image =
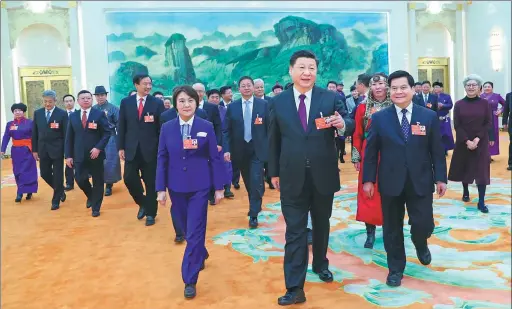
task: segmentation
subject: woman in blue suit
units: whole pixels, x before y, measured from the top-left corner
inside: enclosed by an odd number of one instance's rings
[[[209,191],[212,185],[215,189],[215,199],[217,203],[224,195],[224,165],[218,152],[216,138],[212,123],[194,116],[199,100],[197,92],[191,86],[177,86],[173,94],[173,104],[178,112],[179,117],[163,124],[160,135],[157,162],[156,189],[158,193],[157,200],[164,206],[166,202],[166,189],[169,190],[172,205],[171,212],[186,236],[187,244],[184,254],[182,265],[182,277],[185,284],[184,298],[193,298],[196,294],[196,285],[200,270],[204,269],[204,261],[209,257],[205,246],[208,200]]]

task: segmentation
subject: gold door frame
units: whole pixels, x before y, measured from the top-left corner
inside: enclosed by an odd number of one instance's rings
[[[422,69],[427,70],[427,75],[428,79],[431,83],[436,82],[432,78],[432,69],[443,69],[444,71],[443,78],[444,76],[443,87],[443,92],[449,94],[450,94],[450,57],[419,57],[417,63],[418,67],[418,71]]]

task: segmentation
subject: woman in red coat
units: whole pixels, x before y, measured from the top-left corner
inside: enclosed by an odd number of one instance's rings
[[[375,230],[377,225],[381,226],[383,222],[380,195],[377,188],[375,194],[370,200],[363,191],[362,177],[363,171],[364,150],[366,146],[366,139],[371,123],[371,118],[372,114],[386,107],[392,105],[389,95],[387,80],[387,76],[382,73],[376,73],[371,77],[369,94],[365,101],[361,102],[356,109],[355,118],[355,130],[353,138],[352,161],[356,170],[359,172],[358,181],[357,214],[355,220],[366,223],[367,237],[364,248],[373,248],[375,237]]]

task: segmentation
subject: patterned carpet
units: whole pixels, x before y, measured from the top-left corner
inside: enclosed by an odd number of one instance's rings
[[[211,256],[199,278],[197,299],[184,301],[180,269],[184,246],[172,243],[174,235],[167,208],[160,207],[156,225],[149,228],[135,219],[136,209],[124,185],[120,183],[114,186],[114,196],[105,198],[100,218],[91,218],[82,192],[77,189],[68,193],[68,199],[58,211],[50,211],[50,189],[40,180],[40,191],[32,200],[14,204],[15,188],[10,161],[2,160],[2,212],[1,216],[2,282],[1,307],[5,309],[80,309],[239,308],[278,308],[276,300],[284,291],[282,264],[285,226],[281,212],[278,192],[267,189],[264,200],[265,206],[259,217],[260,228],[253,230],[247,228],[247,195],[243,190],[235,191],[236,198],[209,208],[207,246]],[[492,185],[487,189],[489,213],[484,215],[476,210],[476,187],[470,186],[472,201],[468,203],[461,202],[462,188],[460,184],[450,182],[447,197],[435,200],[436,229],[429,242],[433,260],[431,266],[423,266],[417,260],[406,219],[404,229],[406,237],[407,267],[402,287],[390,288],[385,285],[387,270],[381,228],[377,229],[377,239],[373,250],[363,248],[365,237],[364,225],[355,221],[356,201],[356,174],[350,163],[340,164],[342,185],[336,196],[331,221],[331,235],[328,255],[335,281],[329,284],[322,282],[309,270],[305,289],[308,301],[299,308],[433,308],[437,309],[460,308],[511,308],[511,189],[510,172],[506,171],[506,156],[501,154],[492,164]],[[501,153],[506,153],[508,144],[502,136]]]

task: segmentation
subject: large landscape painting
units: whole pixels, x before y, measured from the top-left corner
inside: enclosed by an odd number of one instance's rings
[[[289,57],[295,50],[306,49],[313,51],[320,60],[317,84],[324,87],[328,80],[343,81],[346,86],[353,83],[358,74],[366,72],[388,72],[388,30],[387,13],[326,12],[117,12],[107,12],[106,17],[108,28],[107,40],[111,95],[111,101],[116,105],[133,88],[131,76],[140,72],[149,73],[154,80],[153,91],[160,91],[169,96],[176,85],[202,82],[209,89],[231,84],[235,93],[237,81],[243,75],[264,79],[267,94],[276,82],[283,85],[290,81],[288,73]]]

